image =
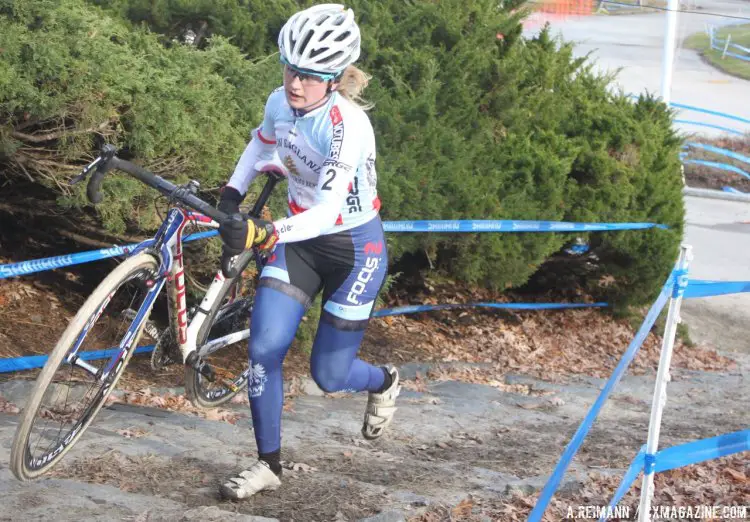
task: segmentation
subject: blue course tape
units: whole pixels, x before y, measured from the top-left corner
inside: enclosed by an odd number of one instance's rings
[[[645,474],[653,474],[655,470],[656,459],[656,455],[647,453],[644,456],[644,470],[643,470]]]
[[[427,221],[418,220],[414,221],[392,221],[383,223],[385,232],[441,232],[445,233],[466,232],[580,232],[626,230],[635,230],[655,228],[668,229],[666,225],[650,223],[584,223],[549,221],[519,220],[441,220]]]
[[[676,119],[672,121],[675,123],[688,124],[706,127],[724,131],[735,135],[744,136],[743,132],[730,128],[718,125],[707,123],[702,122],[695,120]]]
[[[656,455],[655,472],[657,473],[718,458],[740,452],[750,450],[750,430],[744,430],[683,444],[658,451]]]
[[[609,504],[609,508],[613,509],[620,501],[629,490],[633,483],[644,468],[645,459],[646,445],[643,445],[632,462],[622,479],[620,484]],[[609,519],[606,512],[605,512],[599,522],[603,522]]]
[[[690,279],[683,298],[697,298],[723,295],[750,292],[750,281],[717,281],[695,280]]]
[[[0,373],[12,372],[39,368],[43,367],[49,357],[46,355],[39,355],[35,356],[27,356],[21,357],[0,359]],[[88,361],[110,357],[116,353],[120,349],[112,348],[111,349],[99,350],[87,352],[80,352],[81,359]],[[134,354],[147,353],[153,350],[154,345],[137,347]]]
[[[726,39],[722,39],[715,37],[712,41],[711,47],[715,50],[722,52],[724,55],[738,58],[746,61],[750,61],[750,56],[741,55],[731,52],[724,50],[726,45],[727,41]],[[750,53],[750,50],[742,46],[735,44],[730,43],[728,48],[735,48],[741,51]],[[719,45],[713,45],[714,42]]]
[[[723,170],[729,171],[740,175],[746,178],[750,179],[750,173],[746,172],[738,167],[724,163],[702,160],[686,159],[682,161],[685,164],[693,164],[702,165]]]
[[[722,189],[725,193],[726,192],[737,194],[748,194],[744,192],[736,189],[732,187],[727,186],[723,186]]]
[[[750,430],[741,431],[671,447],[657,452],[656,455],[646,455],[646,445],[641,447],[627,471],[610,503],[608,508],[614,508],[628,491],[640,472],[649,473],[658,473],[745,451],[750,450]],[[603,522],[606,518],[606,514],[599,521]]]
[[[727,56],[733,57],[744,61],[750,62],[750,57],[745,56],[735,53],[727,51],[727,52],[723,53]]]
[[[115,246],[111,248],[84,252],[15,263],[0,265],[0,279],[23,275],[70,266],[86,263],[123,255],[129,252],[139,244],[137,243],[121,246]],[[218,231],[213,230],[189,235],[184,238],[185,243],[217,235]]]
[[[480,307],[500,309],[521,310],[549,310],[566,309],[597,308],[608,307],[607,303],[600,302],[591,304],[585,303],[480,303],[458,304],[428,305],[417,305],[378,310],[373,313],[373,317],[381,317],[395,315],[402,315],[430,311],[454,309]]]
[[[748,119],[730,114],[688,105],[679,103],[671,102],[670,105],[672,107],[704,113],[713,115],[741,122],[748,124],[750,124],[750,119]]]
[[[572,459],[582,443],[608,396],[619,381],[653,326],[659,314],[662,310],[670,297],[675,276],[671,274],[662,288],[661,293],[651,307],[643,323],[594,403],[564,451],[558,463],[543,489],[533,510],[528,518],[528,522],[540,522],[545,511],[564,474]]]
[[[669,107],[679,108],[685,110],[698,112],[717,116],[732,120],[750,124],[750,120],[742,117],[722,112],[684,104],[674,102],[670,102]],[[638,99],[640,96],[633,93],[629,93],[624,96],[634,99]]]
[[[517,310],[540,310],[563,309],[598,308],[609,306],[605,303],[595,303],[591,304],[583,303],[471,303],[465,304],[427,305],[409,306],[378,310],[373,313],[373,317],[380,317],[438,310],[475,307],[484,307]],[[0,359],[0,373],[18,371],[39,368],[45,364],[47,359],[46,354],[36,356],[27,356],[12,358]],[[114,348],[87,352],[82,353],[81,358],[85,360],[91,360],[110,357],[118,351]],[[135,353],[146,353],[152,350],[153,346],[138,347]]]
[[[578,223],[543,221],[491,220],[451,220],[447,221],[406,221],[384,222],[383,225],[386,232],[575,232],[629,230],[656,228],[669,229],[666,225],[647,223]],[[23,275],[85,263],[122,255],[135,248],[138,244],[131,244],[111,248],[8,264],[0,265],[0,279]],[[218,235],[216,230],[187,235],[185,242]]]
[[[696,148],[704,150],[729,157],[745,163],[750,164],[750,157],[745,156],[741,154],[725,149],[701,143],[693,142],[689,142],[685,144],[685,147]]]
[[[689,280],[687,276],[687,269],[675,269],[672,274],[674,278],[674,283],[672,297],[677,298],[684,296],[685,291],[689,284]]]

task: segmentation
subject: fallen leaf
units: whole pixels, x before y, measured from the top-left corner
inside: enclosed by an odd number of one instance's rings
[[[245,415],[233,411],[222,409],[204,409],[195,407],[185,396],[166,393],[162,395],[154,394],[148,387],[137,391],[128,391],[123,394],[120,399],[113,399],[113,402],[117,402],[164,409],[191,414],[205,418],[209,420],[226,422],[234,424]]]
[[[747,476],[743,472],[730,468],[725,468],[724,473],[730,477],[735,481],[741,483],[746,483],[748,480]]]
[[[5,413],[13,414],[17,414],[21,411],[16,405],[0,397],[0,412]]]
[[[451,513],[453,517],[466,517],[470,515],[472,511],[474,504],[470,497],[464,499],[451,509]]]
[[[313,472],[318,470],[314,467],[303,463],[291,463],[290,468],[292,471]]]
[[[125,429],[116,430],[116,434],[117,433],[128,439],[133,438],[139,438],[149,433],[147,431],[141,428],[127,428]]]

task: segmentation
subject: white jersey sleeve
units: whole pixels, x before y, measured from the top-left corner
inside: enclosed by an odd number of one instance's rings
[[[278,104],[274,97],[278,96],[279,90],[277,88],[269,97],[266,103],[262,125],[251,132],[251,139],[240,158],[230,179],[227,184],[237,190],[244,195],[252,181],[257,177],[258,173],[254,166],[258,161],[270,159],[273,155],[276,145],[274,122],[276,108]]]

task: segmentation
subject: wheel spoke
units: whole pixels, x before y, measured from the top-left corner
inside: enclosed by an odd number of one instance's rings
[[[33,478],[48,470],[75,443],[104,403],[135,349],[139,333],[123,309],[134,309],[140,312],[137,320],[142,322],[150,308],[150,303],[155,297],[155,287],[161,288],[163,281],[153,284],[153,275],[158,267],[157,259],[147,254],[141,254],[122,262],[97,288],[68,327],[50,355],[47,364],[40,374],[28,403],[38,405],[32,410],[25,410],[12,449],[12,470],[17,477],[23,479]],[[118,350],[112,357],[100,358],[112,346],[120,346],[127,349]],[[83,315],[84,310],[89,311],[89,315]]]

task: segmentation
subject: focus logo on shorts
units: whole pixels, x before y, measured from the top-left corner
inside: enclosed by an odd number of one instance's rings
[[[363,304],[357,299],[364,293],[367,284],[372,278],[379,265],[379,258],[375,257],[367,257],[365,264],[360,271],[347,296],[347,301],[355,305],[359,305]],[[382,243],[379,244],[382,250]],[[368,246],[373,244],[368,242]]]

